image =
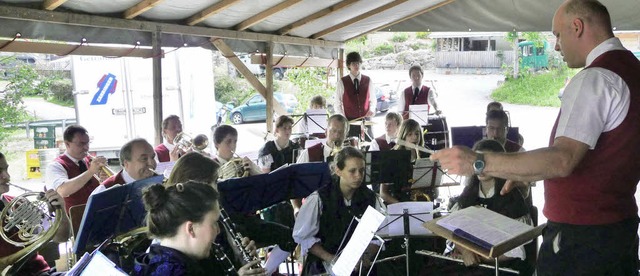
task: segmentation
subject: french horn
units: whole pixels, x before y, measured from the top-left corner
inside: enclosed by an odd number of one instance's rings
[[[65,215],[61,208],[52,208],[44,197],[44,193],[40,192],[28,192],[14,198],[2,211],[0,215],[0,235],[4,241],[16,247],[23,248],[14,253],[0,258],[0,271],[4,271],[2,275],[10,275],[16,272],[10,266],[21,263],[32,254],[54,238],[62,220],[60,217]]]

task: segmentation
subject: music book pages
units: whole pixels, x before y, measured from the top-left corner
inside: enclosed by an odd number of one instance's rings
[[[374,208],[369,206],[363,215],[351,237],[347,244],[331,269],[334,275],[351,275],[351,273],[360,259],[365,250],[373,238],[375,233],[385,219],[385,216]]]
[[[454,236],[461,238],[474,244],[490,252],[496,246],[509,241],[534,229],[534,227],[502,215],[485,208],[479,207],[469,207],[455,212],[438,220],[437,224],[447,229],[452,232]],[[524,251],[522,247],[517,247],[510,250],[504,254],[505,256],[524,259]]]

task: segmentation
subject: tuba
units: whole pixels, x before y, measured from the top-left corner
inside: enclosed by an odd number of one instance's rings
[[[207,136],[203,134],[198,135],[193,138],[189,135],[183,132],[177,134],[173,141],[174,145],[184,152],[193,151],[201,153],[205,150],[208,146],[209,141]]]
[[[0,271],[3,271],[3,275],[11,275],[18,272],[13,270],[19,269],[19,264],[27,260],[35,252],[51,240],[55,235],[60,225],[61,221],[60,217],[65,215],[61,208],[55,208],[52,213],[50,204],[44,199],[44,193],[40,192],[28,192],[14,198],[2,211],[0,215],[0,235],[4,241],[16,247],[23,248],[14,253],[0,258]],[[9,271],[5,271],[8,267]]]

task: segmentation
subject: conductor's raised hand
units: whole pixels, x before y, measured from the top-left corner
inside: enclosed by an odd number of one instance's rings
[[[474,174],[473,165],[477,157],[476,153],[467,147],[461,146],[454,146],[454,147],[437,151],[430,156],[431,161],[438,161],[443,169],[452,174],[470,176]]]

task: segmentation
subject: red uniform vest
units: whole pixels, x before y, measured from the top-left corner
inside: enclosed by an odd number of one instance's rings
[[[343,99],[343,108],[345,117],[349,120],[356,119],[365,116],[370,109],[370,95],[369,90],[370,78],[362,74],[359,84],[359,91],[360,92],[356,93],[354,84],[349,74],[341,79],[344,87]]]
[[[519,152],[522,147],[517,143],[507,139],[504,146],[506,151],[506,152],[511,153],[515,152]]]
[[[623,50],[613,50],[600,55],[589,67],[600,67],[611,71],[620,76],[630,89],[630,103],[628,113],[620,125],[611,131],[603,132],[599,137],[593,150],[589,150],[571,174],[566,177],[545,180],[545,205],[543,213],[550,221],[580,225],[594,225],[614,223],[637,216],[637,207],[634,195],[637,185],[640,180],[640,162],[636,161],[640,153],[640,144],[637,140],[640,129],[640,79],[637,74],[640,70],[640,63],[631,52]],[[550,144],[553,144],[558,121],[556,120],[550,139]]]
[[[67,214],[70,207],[87,203],[88,198],[91,193],[99,184],[98,180],[96,180],[93,176],[83,187],[74,193],[67,197],[64,197],[66,210]],[[57,157],[54,161],[61,164],[66,171],[69,179],[74,178],[81,174],[78,164],[74,162],[65,155],[64,154]],[[89,159],[88,157],[83,160],[87,165],[87,168],[89,168]]]
[[[324,145],[320,143],[313,146],[308,149],[309,161],[310,162],[324,162],[324,155],[323,151]]]
[[[169,162],[170,160],[170,156],[168,148],[163,144],[158,144],[154,149],[155,152],[159,162]]]
[[[404,91],[404,100],[405,100],[402,114],[404,119],[409,119],[409,105],[416,104],[428,104],[428,95],[430,91],[429,87],[423,85],[414,103],[413,100],[414,94],[413,96],[414,91],[412,86],[407,87]]]
[[[383,135],[375,139],[379,147],[380,151],[384,151],[389,150],[395,146],[395,143],[387,143],[386,136],[387,135]]]
[[[120,185],[126,184],[126,183],[122,175],[123,171],[122,169],[121,171],[116,174],[111,176],[101,183],[101,185],[105,186],[105,188],[109,188],[117,184],[122,184]]]

